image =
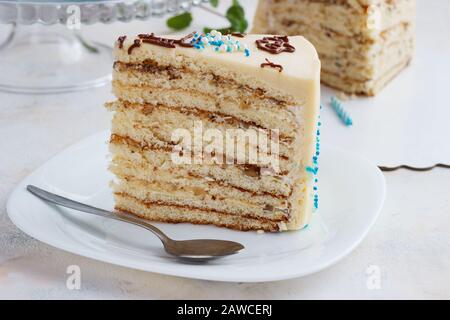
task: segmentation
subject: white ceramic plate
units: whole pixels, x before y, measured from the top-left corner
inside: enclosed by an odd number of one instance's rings
[[[238,241],[247,248],[241,253],[203,265],[183,264],[166,254],[157,238],[147,231],[131,225],[47,204],[26,191],[26,184],[33,184],[48,190],[82,202],[108,209],[113,208],[113,200],[108,184],[112,177],[107,170],[108,157],[107,145],[108,133],[104,132],[92,136],[67,149],[49,161],[21,182],[10,197],[7,207],[9,216],[16,226],[34,238],[58,248],[94,259],[141,270],[185,277],[221,281],[254,282],[279,280],[297,277],[313,273],[332,265],[352,251],[362,240],[375,221],[382,207],[385,195],[385,180],[378,168],[359,157],[336,149],[323,148],[319,178],[320,206],[308,228],[300,231],[274,234],[250,232],[239,232],[211,226],[199,226],[187,224],[155,224],[172,237],[178,239],[201,238],[214,238]]]

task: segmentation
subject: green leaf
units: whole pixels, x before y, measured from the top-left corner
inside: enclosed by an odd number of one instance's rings
[[[245,32],[248,26],[248,22],[245,18],[245,13],[243,8],[237,1],[233,1],[233,5],[227,10],[226,14],[226,18],[230,21],[233,31],[241,32]]]
[[[219,0],[210,0],[210,2],[213,8],[214,6],[214,8],[218,7],[219,3]]]
[[[219,28],[221,29],[216,28],[216,30],[221,32],[222,34],[226,34],[232,32],[245,32],[248,27],[248,23],[245,17],[245,12],[242,6],[240,5],[238,0],[233,0],[232,5],[228,9],[225,16],[231,25],[225,28]],[[209,32],[214,28],[204,28],[204,32],[207,33]]]
[[[226,14],[226,18],[230,20],[230,19],[235,20],[241,20],[245,19],[245,15],[244,10],[241,5],[233,5],[227,10]]]
[[[179,15],[175,16],[172,17],[167,20],[167,26],[173,29],[178,30],[184,29],[190,25],[192,21],[192,17],[191,13],[187,12],[186,12]]]

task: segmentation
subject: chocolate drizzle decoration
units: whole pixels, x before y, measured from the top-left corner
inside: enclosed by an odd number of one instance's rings
[[[181,46],[182,47],[194,47],[194,45],[195,44],[191,43],[190,39],[193,38],[196,32],[193,32],[185,36],[180,39],[174,41],[176,42],[173,42]]]
[[[244,33],[238,32],[234,32],[232,33],[231,34],[231,35],[236,37],[243,38],[247,35]]]
[[[123,44],[126,38],[125,34],[124,36],[119,36],[117,40],[119,49],[122,49],[123,48]]]
[[[139,39],[135,39],[133,43],[128,49],[128,54],[131,54],[135,47],[136,48],[141,46],[141,40]]]
[[[261,63],[261,68],[263,68],[267,66],[273,68],[278,68],[280,73],[281,71],[282,73],[283,68],[284,67],[278,64],[276,64],[270,61],[266,58],[265,57],[266,63]]]
[[[172,39],[154,36],[156,35],[154,33],[148,34],[139,34],[138,37],[137,41],[141,41],[142,43],[146,43],[155,45],[168,48],[175,48],[177,44],[178,45],[182,47],[194,47],[194,43],[192,43],[190,39],[194,38],[195,32],[193,32],[189,34],[177,40],[178,39]],[[135,42],[136,44],[136,39]]]
[[[290,44],[287,36],[272,36],[270,37],[265,37],[261,39],[255,41],[258,48],[259,49],[266,51],[272,54],[278,54],[284,52],[293,52],[295,51],[295,47]]]
[[[139,33],[138,38],[142,40],[143,43],[147,43],[169,48],[175,48],[175,40],[173,39],[164,38],[155,36],[154,33],[150,33],[152,34],[140,34]]]

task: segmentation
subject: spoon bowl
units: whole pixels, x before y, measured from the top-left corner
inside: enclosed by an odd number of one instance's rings
[[[193,240],[170,241],[165,246],[165,250],[169,253],[184,259],[194,259],[209,260],[237,253],[245,247],[239,243],[231,241],[208,239],[197,239]]]

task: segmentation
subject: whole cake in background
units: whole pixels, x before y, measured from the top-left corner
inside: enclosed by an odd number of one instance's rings
[[[117,178],[112,184],[117,210],[134,214],[150,220],[174,223],[187,222],[198,224],[210,224],[240,230],[282,231],[300,229],[306,226],[318,201],[317,194],[318,121],[320,101],[320,62],[313,46],[302,37],[292,37],[236,34],[226,35],[213,31],[207,34],[192,33],[184,37],[164,36],[141,34],[135,37],[125,36],[119,38],[114,49],[113,91],[118,100],[107,104],[113,115],[110,148],[112,155],[111,170]]]
[[[323,83],[351,94],[375,95],[392,79],[409,64],[413,56],[415,37],[415,0],[282,0],[260,0],[254,21],[253,32],[294,35],[303,35],[314,44],[319,54],[322,64],[321,78]]]

